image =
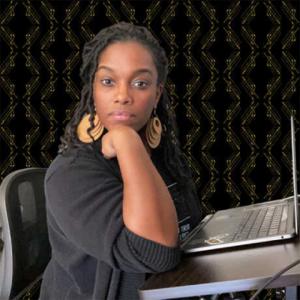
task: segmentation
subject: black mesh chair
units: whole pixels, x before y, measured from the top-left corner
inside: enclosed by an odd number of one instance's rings
[[[0,300],[21,298],[32,299],[30,296],[33,290],[39,288],[43,272],[50,258],[50,248],[47,229],[46,220],[44,185],[45,168],[28,168],[15,171],[5,177],[0,186],[0,224],[1,228],[0,235],[2,250],[0,250]]]

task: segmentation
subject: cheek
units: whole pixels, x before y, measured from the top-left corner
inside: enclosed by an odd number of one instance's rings
[[[102,102],[104,101],[100,101],[99,97],[98,99],[94,97],[94,106],[97,114],[100,119],[104,121],[106,113],[106,105]]]
[[[101,119],[106,115],[106,107],[102,101],[95,101],[94,103],[96,111],[98,115]]]
[[[93,88],[93,97],[94,105],[96,109],[96,110],[99,114],[105,107],[105,102],[104,104],[105,97],[103,96],[103,92],[100,91],[102,90],[95,88]]]
[[[154,103],[153,101],[150,105],[148,104],[146,108],[145,106],[145,111],[148,117],[150,117],[152,113],[152,112],[154,109]]]
[[[139,106],[139,110],[141,119],[145,120],[143,121],[148,121],[148,120],[151,116],[155,105],[154,101],[148,101],[150,102],[145,102],[145,103]]]

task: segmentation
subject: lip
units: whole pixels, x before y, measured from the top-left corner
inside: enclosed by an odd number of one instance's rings
[[[115,110],[117,111],[112,111],[114,112],[109,113],[109,116],[116,120],[129,120],[130,118],[134,117],[134,114],[131,113],[127,111],[121,110]]]

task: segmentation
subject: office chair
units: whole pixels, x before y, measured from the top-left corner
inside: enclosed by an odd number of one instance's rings
[[[50,248],[47,229],[46,220],[44,185],[45,168],[27,168],[12,172],[4,178],[0,186],[0,226],[3,228],[0,231],[0,238],[3,242],[2,251],[0,250],[0,300],[13,299],[20,299],[22,295],[27,295],[26,299],[30,299],[30,291],[41,283],[42,274],[50,258]]]

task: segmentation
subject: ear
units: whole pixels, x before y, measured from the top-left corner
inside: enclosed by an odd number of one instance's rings
[[[157,85],[156,91],[155,106],[156,107],[159,101],[163,91],[164,87],[162,83],[161,83]]]

